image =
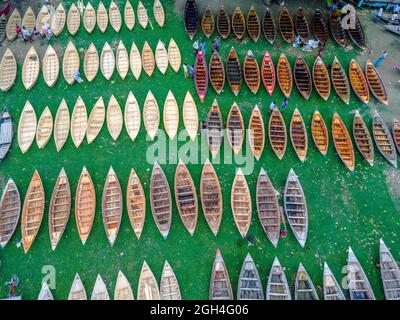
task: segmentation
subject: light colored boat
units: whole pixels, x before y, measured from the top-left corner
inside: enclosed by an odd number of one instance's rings
[[[165,261],[165,262],[160,282],[160,300],[182,300],[178,281],[172,268],[168,262],[169,261]]]
[[[130,222],[133,230],[137,238],[140,239],[141,234],[144,226],[146,214],[146,198],[141,182],[134,169],[132,169],[129,178],[127,188],[126,197],[127,211]]]
[[[0,162],[4,160],[10,150],[13,141],[14,135],[13,120],[10,113],[7,108],[8,107],[4,107],[0,114]]]
[[[195,102],[192,96],[189,91],[187,91],[184,99],[183,106],[183,120],[185,128],[190,138],[194,141],[197,135],[198,129],[198,125],[199,121],[197,109]]]
[[[243,118],[240,109],[235,101],[232,106],[228,115],[227,124],[227,131],[228,141],[234,153],[238,154],[242,148],[244,137],[245,128],[244,127]]]
[[[372,131],[374,140],[377,147],[380,152],[384,158],[390,162],[393,166],[397,168],[397,156],[396,149],[393,138],[386,124],[380,115],[377,110],[375,110],[372,125]]]
[[[77,149],[83,141],[85,137],[87,129],[88,118],[87,117],[87,112],[85,104],[81,97],[79,96],[75,104],[72,115],[71,120],[71,137]]]
[[[168,46],[168,57],[169,63],[174,71],[177,73],[179,72],[181,65],[181,55],[180,50],[177,44],[173,38],[171,38],[171,39]]]
[[[101,32],[104,33],[106,30],[108,26],[108,14],[106,9],[102,1],[100,1],[98,6],[97,13],[97,24]]]
[[[32,45],[25,57],[22,68],[22,81],[24,86],[26,90],[30,90],[36,83],[38,79],[40,70],[40,60],[38,54],[36,50]]]
[[[169,62],[168,59],[168,53],[164,45],[164,43],[159,40],[156,48],[155,55],[155,61],[158,68],[161,73],[164,74],[167,70]]]
[[[71,288],[69,293],[68,300],[87,300],[87,298],[86,291],[82,282],[78,274],[76,274],[73,281]]]
[[[4,92],[8,91],[12,88],[15,83],[16,78],[17,74],[17,63],[14,55],[11,50],[7,48],[1,60],[0,65],[0,90]]]
[[[264,294],[261,281],[256,265],[253,260],[249,252],[243,263],[239,277],[237,295],[237,300],[264,300]]]
[[[125,4],[124,13],[124,19],[126,27],[130,30],[131,30],[134,28],[135,24],[135,15],[134,10],[129,0],[127,0]]]
[[[88,145],[89,144],[93,142],[100,132],[103,126],[105,119],[105,106],[104,101],[102,97],[100,97],[95,104],[92,110],[88,119],[87,129],[86,136]]]
[[[72,36],[75,36],[77,33],[80,27],[81,19],[80,13],[78,9],[74,3],[72,3],[67,15],[67,28],[69,32]]]
[[[327,300],[346,300],[346,299],[339,284],[334,276],[327,263],[325,261],[324,266],[323,277],[323,281],[324,299]]]
[[[45,36],[44,31],[42,27],[44,25],[51,26],[51,16],[52,16],[49,10],[46,6],[47,5],[43,5],[40,10],[37,16],[36,23],[36,28],[40,33],[41,36]]]
[[[113,29],[118,33],[120,31],[122,24],[122,19],[120,11],[116,3],[112,0],[110,4],[109,10],[109,14],[110,24]]]
[[[137,11],[138,21],[140,25],[141,25],[143,29],[147,29],[146,28],[149,21],[147,11],[142,2],[139,0],[138,3]]]
[[[303,265],[300,262],[298,269],[295,280],[295,300],[319,300],[319,298],[313,283],[311,279]]]
[[[43,60],[43,77],[45,82],[49,87],[53,87],[57,81],[58,77],[59,77],[60,65],[59,59],[57,54],[53,47],[49,45],[45,53]]]
[[[159,26],[162,28],[164,26],[165,22],[165,14],[163,6],[160,0],[156,0],[154,1],[153,10],[154,18]]]
[[[75,82],[74,73],[79,70],[80,64],[80,60],[78,52],[74,44],[70,41],[67,46],[64,53],[63,60],[63,75],[66,82],[71,85]]]
[[[20,195],[17,187],[13,180],[10,177],[3,190],[2,195],[0,202],[0,245],[3,249],[5,247],[12,237],[17,227],[20,215],[21,208],[21,204]]]
[[[277,257],[276,257],[273,263],[268,279],[266,291],[266,300],[291,300],[291,295],[287,280],[283,269]]]
[[[35,111],[29,101],[27,101],[21,113],[21,114],[18,126],[18,144],[20,148],[22,153],[27,152],[31,146],[35,138],[37,125],[37,120]]]
[[[400,270],[398,265],[396,261],[382,239],[380,239],[380,261],[381,277],[385,294],[386,300],[400,300]]]
[[[144,125],[146,129],[148,135],[153,141],[156,134],[157,134],[160,120],[160,116],[159,109],[157,101],[151,91],[149,91],[146,97],[146,99],[144,103],[143,113],[143,117]]]
[[[372,288],[366,275],[362,267],[351,248],[349,246],[348,255],[348,264],[347,268],[348,272],[347,278],[348,282],[348,287],[350,295],[350,300],[375,300],[375,296],[373,292]]]
[[[130,91],[125,105],[124,112],[124,121],[126,130],[128,134],[133,142],[136,138],[140,130],[141,122],[141,114],[138,102],[136,98],[132,92]]]
[[[139,50],[134,42],[132,42],[132,44],[130,52],[130,67],[133,74],[137,81],[139,79],[141,74],[142,68],[142,62],[141,55]]]
[[[294,148],[297,155],[301,162],[305,161],[307,155],[308,145],[308,137],[306,127],[304,121],[298,108],[296,108],[293,113],[290,125],[290,136],[293,148]]]
[[[89,47],[86,51],[84,58],[84,72],[86,77],[89,82],[93,81],[97,75],[99,69],[99,65],[100,65],[98,52],[94,44],[92,42]]]
[[[249,122],[249,129],[248,134],[250,146],[253,154],[258,161],[262,154],[264,148],[265,140],[265,132],[264,123],[261,112],[257,104],[253,110]]]
[[[93,292],[92,290],[91,300],[110,300],[108,292],[105,284],[100,274],[98,274],[94,287]]]
[[[236,174],[232,185],[231,196],[231,208],[235,223],[242,237],[245,238],[249,229],[251,223],[252,211],[252,207],[250,191],[245,177],[240,167]]]
[[[100,57],[100,68],[102,73],[106,80],[110,80],[114,72],[116,64],[114,53],[107,41],[103,47]]]
[[[64,99],[61,102],[57,111],[54,123],[54,139],[57,151],[58,153],[64,145],[67,140],[69,134],[70,122],[70,116],[68,107]]]
[[[25,12],[23,17],[22,20],[22,26],[24,26],[26,30],[30,31],[28,32],[33,32],[35,25],[36,20],[36,16],[34,12],[30,6],[29,6]]]
[[[91,34],[93,31],[96,25],[97,20],[96,15],[96,10],[95,10],[90,2],[88,2],[85,8],[83,18],[83,23],[84,27],[89,34]]]
[[[139,280],[138,290],[137,293],[137,299],[140,300],[160,300],[160,294],[158,285],[153,273],[147,263],[144,261],[141,272]]]
[[[210,285],[209,296],[209,300],[233,300],[233,294],[228,272],[221,254],[220,249],[218,249],[215,258],[213,265],[211,276]]]
[[[122,130],[123,124],[123,116],[122,111],[118,102],[112,94],[107,109],[107,124],[108,130],[110,134],[115,142],[118,138]]]
[[[18,9],[16,8],[15,7],[8,19],[6,27],[6,36],[9,41],[12,41],[16,39],[17,37],[16,29],[16,25],[21,25],[22,22],[21,15]]]
[[[43,300],[41,301],[50,300],[54,300],[53,296],[49,287],[46,281],[45,280],[42,284],[42,286],[37,300]]]
[[[116,66],[118,73],[123,80],[125,79],[129,71],[129,56],[126,48],[123,42],[121,41],[120,41],[117,48],[116,55]]]
[[[152,50],[147,41],[144,44],[142,51],[141,57],[142,59],[142,65],[143,69],[148,76],[151,77],[155,67],[155,58]]]
[[[164,103],[163,114],[163,119],[165,131],[166,131],[171,141],[172,140],[173,140],[177,134],[179,122],[179,111],[177,103],[175,98],[172,92],[169,89],[169,91],[166,98]]]
[[[115,287],[114,298],[114,300],[134,300],[134,297],[133,292],[128,280],[121,270],[119,270]]]
[[[43,149],[47,144],[50,139],[53,129],[53,118],[50,110],[47,106],[42,113],[38,121],[36,133],[36,142],[38,146],[39,149]]]

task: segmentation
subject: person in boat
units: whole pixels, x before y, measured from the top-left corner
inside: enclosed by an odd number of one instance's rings
[[[269,107],[269,114],[271,114],[275,108],[276,106],[276,102],[274,101],[272,101]]]
[[[196,58],[197,56],[197,55],[199,48],[199,40],[196,40],[193,44],[193,54]]]
[[[200,45],[200,48],[201,50],[204,54],[205,56],[206,50],[206,42],[203,40]]]
[[[73,76],[76,82],[77,81],[78,83],[82,83],[84,81],[81,77],[80,71],[78,70],[74,72],[73,75]]]
[[[288,99],[286,96],[282,101],[281,105],[281,109],[283,110],[287,109],[288,105]]]
[[[189,73],[187,64],[183,64],[182,68],[183,66],[184,76],[186,78],[190,77],[189,76]]]
[[[385,50],[380,57],[376,60],[374,65],[376,66],[374,67],[378,67],[377,68],[381,66],[384,60],[387,58],[388,54]]]

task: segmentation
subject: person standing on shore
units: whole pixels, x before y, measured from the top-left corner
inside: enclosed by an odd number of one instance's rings
[[[374,67],[378,67],[377,68],[381,66],[384,60],[387,58],[388,54],[385,50],[380,57],[376,60],[374,65],[376,66]]]

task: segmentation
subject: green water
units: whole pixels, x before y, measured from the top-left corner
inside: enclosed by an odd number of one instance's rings
[[[311,98],[306,102],[294,88],[288,109],[282,112],[288,128],[293,109],[298,106],[307,125],[309,136],[309,152],[306,162],[300,163],[290,143],[282,161],[277,160],[268,142],[252,173],[246,176],[252,196],[253,216],[249,233],[255,236],[256,246],[249,248],[246,240],[242,239],[235,225],[230,208],[230,190],[237,165],[215,165],[223,190],[224,211],[219,234],[214,237],[205,220],[200,206],[197,227],[193,237],[189,236],[180,219],[174,202],[172,227],[167,240],[162,238],[153,220],[148,201],[146,221],[141,239],[137,240],[131,228],[125,208],[119,234],[113,248],[108,243],[101,217],[101,195],[108,168],[112,165],[118,175],[124,194],[131,167],[136,170],[148,195],[152,164],[145,161],[145,150],[152,142],[147,142],[143,122],[139,136],[132,143],[124,128],[117,142],[113,142],[105,125],[94,143],[87,145],[86,140],[77,150],[70,137],[61,151],[57,153],[53,138],[42,151],[34,144],[26,154],[22,154],[18,146],[16,136],[10,153],[0,166],[0,188],[4,187],[9,176],[16,182],[23,200],[35,168],[39,171],[46,193],[46,210],[38,236],[26,256],[16,245],[21,239],[20,225],[7,247],[1,251],[0,284],[5,283],[15,272],[20,278],[19,292],[26,299],[36,299],[40,290],[43,266],[54,266],[56,273],[56,288],[53,292],[55,299],[63,299],[67,297],[75,273],[79,273],[90,296],[97,274],[101,274],[112,297],[118,270],[122,270],[129,280],[136,295],[140,271],[144,258],[159,280],[164,262],[168,260],[176,273],[184,299],[207,299],[210,275],[216,249],[220,248],[228,269],[235,295],[240,268],[248,251],[256,262],[265,289],[267,276],[275,256],[279,257],[292,288],[294,275],[300,261],[305,266],[321,295],[323,263],[326,259],[340,282],[344,276],[341,272],[346,263],[348,245],[352,247],[365,270],[378,298],[383,298],[378,262],[379,239],[383,237],[395,257],[399,258],[400,243],[397,232],[400,226],[394,197],[387,177],[397,175],[397,171],[376,152],[376,164],[371,168],[356,151],[356,166],[354,175],[348,171],[335,153],[331,139],[327,159],[322,157],[312,143],[309,127],[313,111],[318,108],[330,128],[333,110],[337,110],[350,130],[355,109],[359,108],[369,127],[371,122],[370,109],[362,105],[352,94],[351,105],[346,107],[333,92],[328,102],[323,101],[314,90]],[[168,90],[172,90],[181,108],[185,93],[189,89],[195,98],[200,118],[205,116],[213,100],[217,97],[225,121],[233,101],[238,102],[247,127],[253,105],[260,104],[266,125],[268,118],[267,108],[273,99],[279,103],[284,98],[277,87],[272,99],[262,87],[255,97],[244,84],[238,97],[234,97],[226,84],[224,92],[219,96],[210,88],[203,104],[198,101],[192,82],[183,78],[182,73],[176,75],[170,67],[164,77],[157,69],[150,79],[143,72],[138,82],[130,72],[124,82],[116,72],[109,83],[99,74],[93,82],[70,86],[60,77],[55,87],[49,90],[41,77],[31,92],[24,91],[21,79],[21,61],[19,61],[19,74],[16,85],[9,93],[0,93],[0,104],[9,106],[16,129],[20,113],[27,99],[33,104],[38,117],[48,104],[54,117],[62,98],[66,98],[71,113],[77,97],[81,95],[90,111],[98,97],[102,95],[107,104],[112,93],[123,107],[130,89],[134,92],[142,109],[147,90],[152,90],[159,103],[161,113]],[[281,239],[276,250],[270,243],[260,226],[255,208],[255,193],[257,176],[261,167],[266,169],[276,189],[282,192],[288,172],[293,167],[302,183],[308,204],[309,216],[309,232],[305,249],[301,248],[290,230],[286,239]],[[95,185],[97,196],[96,216],[91,233],[85,246],[81,245],[72,211],[67,228],[56,250],[52,253],[48,232],[48,207],[58,172],[64,167],[68,175],[74,202],[76,186],[83,166],[87,167]],[[172,35],[180,47],[184,63],[193,64],[192,43],[184,32],[182,18],[176,15],[173,0],[163,1],[167,16],[164,29],[158,28],[152,16],[153,0],[145,0],[154,29],[142,30],[137,21],[134,30],[130,33],[124,25],[117,35],[109,26],[104,35],[96,28],[91,36],[82,28],[72,40],[80,50],[81,64],[83,60],[83,51],[92,41],[100,52],[106,40],[115,48],[122,39],[129,50],[132,40],[141,49],[146,40],[154,50],[159,39],[167,45]],[[288,48],[278,36],[277,49],[268,44],[263,38],[256,44],[246,39],[240,46],[232,39],[222,42],[221,55],[224,60],[233,44],[242,60],[247,50],[251,49],[260,63],[265,49],[269,49],[275,64],[281,52],[286,52],[292,65],[300,50]],[[329,64],[337,54],[345,69],[356,52],[345,53],[330,40],[322,58]],[[202,164],[187,164],[198,191]],[[172,188],[176,164],[162,165]],[[65,46],[69,38],[66,30],[54,46]],[[313,63],[316,53],[303,54],[310,67]],[[211,40],[207,40],[207,60],[210,56]],[[5,296],[8,290],[0,285],[1,296]],[[118,7],[123,8],[125,0],[117,0]],[[26,52],[29,45],[21,44]],[[107,8],[110,1],[104,0]],[[132,1],[136,9],[137,0]],[[68,7],[72,1],[65,1]],[[92,3],[97,7],[97,0]]]

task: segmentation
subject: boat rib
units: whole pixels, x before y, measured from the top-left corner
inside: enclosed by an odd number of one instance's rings
[[[5,247],[12,237],[17,227],[20,215],[21,208],[21,204],[20,195],[17,187],[13,180],[10,177],[3,190],[2,195],[0,202],[0,245],[3,249]]]
[[[332,123],[332,136],[333,140],[337,153],[343,162],[350,171],[354,171],[355,163],[355,159],[353,145],[350,136],[346,127],[339,115],[336,111],[333,116]]]
[[[300,262],[299,267],[296,275],[295,282],[295,300],[319,300],[316,290],[312,281],[310,277],[302,264]]]
[[[286,42],[290,44],[293,43],[294,39],[294,24],[291,16],[287,8],[284,7],[281,11],[279,17],[279,26],[282,37]]]
[[[247,85],[251,91],[256,95],[260,86],[260,72],[257,61],[254,56],[250,49],[245,58],[243,67],[244,77]]]
[[[360,152],[367,162],[372,166],[374,162],[374,148],[371,136],[367,126],[358,110],[356,111],[353,122],[353,137],[355,141],[357,147]]]
[[[168,262],[169,261],[165,261],[164,267],[162,273],[160,283],[160,300],[182,300],[178,281],[173,270]]]
[[[237,300],[264,300],[264,294],[261,281],[256,265],[253,260],[249,252],[243,263],[239,277],[237,295]]]
[[[245,33],[246,29],[246,25],[245,18],[243,14],[243,13],[239,7],[236,7],[232,15],[232,30],[237,39],[242,39]]]
[[[223,63],[219,54],[217,51],[214,51],[210,59],[209,66],[209,76],[211,84],[215,91],[219,94],[223,91],[224,86],[225,82],[225,69]]]
[[[373,292],[372,288],[364,271],[362,267],[351,248],[349,246],[348,255],[348,265],[347,267],[348,273],[347,277],[348,281],[348,286],[351,300],[375,300],[375,296]]]
[[[242,148],[244,137],[245,128],[244,127],[243,118],[240,110],[235,101],[232,106],[228,115],[227,124],[227,131],[228,141],[234,153],[238,154]]]
[[[134,169],[131,169],[127,187],[126,199],[128,216],[130,221],[131,226],[137,238],[140,239],[141,234],[144,226],[146,214],[146,199],[144,191],[141,182]]]
[[[252,208],[250,192],[247,183],[246,179],[241,169],[239,169],[236,174],[232,185],[231,196],[231,208],[235,223],[242,237],[245,238],[249,229],[251,222],[252,212]]]
[[[277,257],[276,257],[271,268],[270,274],[269,274],[266,292],[266,300],[291,300],[291,295],[290,291],[284,271]]]
[[[380,261],[381,277],[383,285],[386,300],[400,300],[400,270],[398,265],[388,248],[385,244],[381,238],[380,243]]]
[[[286,97],[289,97],[291,93],[293,84],[293,80],[291,68],[288,60],[285,54],[283,53],[282,53],[278,61],[277,68],[277,75],[278,83],[281,89],[281,90]]]
[[[279,159],[282,160],[286,150],[287,140],[287,133],[285,123],[281,113],[276,106],[270,116],[269,122],[269,126],[268,130],[270,143],[273,150]]]
[[[390,104],[389,103],[388,96],[385,84],[380,74],[377,69],[374,65],[370,60],[367,60],[365,70],[365,75],[370,89],[373,95],[382,103],[386,105]]]
[[[213,265],[211,276],[210,285],[209,296],[209,300],[233,300],[233,294],[228,272],[221,254],[220,249],[218,249],[215,258]]]
[[[293,113],[290,125],[290,136],[293,147],[295,151],[301,162],[305,161],[307,155],[308,145],[308,139],[306,127],[303,119],[297,107]]]
[[[265,132],[264,123],[261,112],[257,104],[253,110],[249,122],[249,129],[248,134],[250,146],[253,154],[258,161],[262,154],[264,148],[265,140]]]
[[[318,56],[315,61],[313,67],[313,77],[314,85],[317,91],[322,98],[326,101],[328,100],[330,94],[331,88],[330,80],[329,78],[329,74],[325,65],[321,58]]]
[[[231,30],[231,23],[228,15],[225,10],[224,6],[221,6],[218,12],[216,21],[217,25],[217,28],[218,32],[222,38],[222,39],[226,39],[229,37]]]
[[[375,109],[372,125],[372,130],[375,143],[382,156],[397,168],[397,155],[395,145],[393,139],[387,126],[377,111]]]
[[[303,97],[307,100],[309,99],[312,91],[312,78],[311,73],[304,58],[300,55],[296,60],[294,67],[294,79],[297,87]]]
[[[210,150],[212,157],[215,158],[220,149],[222,143],[223,133],[223,124],[222,115],[218,105],[217,100],[214,101],[208,113],[207,118],[206,131],[206,135],[208,146]]]
[[[311,131],[313,140],[317,148],[321,154],[325,157],[327,153],[329,144],[329,136],[327,128],[324,120],[322,116],[319,111],[315,111],[312,118],[311,125]]]
[[[227,61],[226,64],[226,70],[227,80],[231,89],[235,96],[239,94],[243,78],[243,75],[241,65],[237,54],[234,48],[232,47],[228,55]]]
[[[338,96],[348,105],[350,101],[350,86],[348,78],[345,71],[341,65],[339,61],[335,55],[335,57],[331,67],[331,81],[332,79],[333,86]]]
[[[365,103],[368,104],[370,95],[368,86],[367,81],[364,74],[359,65],[353,58],[350,63],[349,70],[349,76],[351,85],[354,91],[360,100]]]

